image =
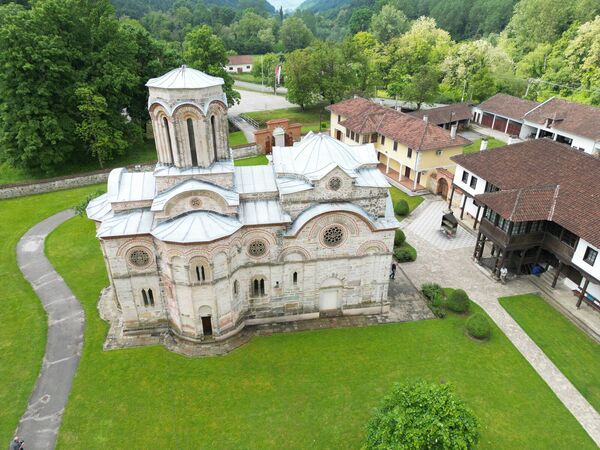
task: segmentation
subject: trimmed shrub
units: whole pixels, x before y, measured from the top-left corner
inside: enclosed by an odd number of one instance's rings
[[[405,245],[398,247],[394,249],[394,255],[396,259],[400,262],[408,262],[415,261],[417,256],[416,250],[412,247],[407,244],[403,244]]]
[[[447,302],[447,307],[452,311],[459,313],[466,313],[469,309],[469,298],[465,291],[461,289],[457,289],[452,291],[448,297]]]
[[[472,315],[466,322],[466,329],[469,335],[474,338],[482,340],[486,340],[490,337],[491,331],[491,327],[488,319],[483,313],[477,312]]]
[[[437,317],[442,319],[446,317],[447,314],[445,309],[442,307],[437,307],[432,305],[431,309],[434,315]]]
[[[418,382],[411,384],[395,384],[391,394],[386,397],[368,425],[367,436],[364,448],[368,450],[411,448],[412,449],[472,449],[476,447],[479,438],[478,421],[471,409],[454,393],[450,385]]]
[[[394,207],[394,210],[396,214],[401,216],[405,216],[409,214],[409,208],[408,204],[405,200],[401,199],[399,200],[398,200]]]
[[[439,284],[435,283],[426,283],[421,286],[421,289],[426,298],[427,298],[431,301],[433,301],[435,297],[441,295],[443,298],[443,292],[442,288]]]
[[[406,238],[404,233],[401,229],[397,229],[395,232],[394,242],[394,246],[400,246],[405,243]]]

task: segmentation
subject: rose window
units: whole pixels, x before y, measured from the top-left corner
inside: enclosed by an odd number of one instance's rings
[[[337,177],[334,177],[330,179],[328,185],[331,190],[336,191],[341,188],[341,179]]]
[[[258,257],[263,256],[266,252],[267,246],[265,242],[266,241],[258,240],[254,240],[249,244],[248,251],[251,256]]]
[[[330,247],[334,247],[340,244],[344,238],[344,232],[342,228],[338,225],[334,225],[327,228],[323,233],[323,240],[324,244]]]
[[[131,252],[129,256],[129,261],[135,266],[139,267],[143,267],[147,265],[150,261],[150,256],[148,252],[140,249],[136,249]]]

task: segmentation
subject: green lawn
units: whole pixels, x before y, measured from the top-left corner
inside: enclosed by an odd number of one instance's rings
[[[260,78],[256,78],[250,73],[232,73],[231,76],[236,80],[237,80],[254,83],[261,84],[261,80]]]
[[[235,166],[247,166],[262,165],[266,165],[268,164],[268,160],[266,156],[264,155],[258,155],[256,156],[238,159],[235,160],[234,163]]]
[[[319,131],[319,118],[321,113],[321,122],[326,126],[323,128],[329,128],[329,124],[330,112],[324,109],[324,105],[316,105],[318,106],[307,107],[304,111],[299,107],[288,108],[273,110],[246,113],[244,114],[256,120],[262,125],[267,121],[273,119],[287,118],[292,123],[302,123],[302,135],[311,131]]]
[[[4,405],[0,410],[0,442],[8,443],[24,410],[40,369],[46,338],[46,316],[41,304],[17,267],[15,249],[17,242],[29,228],[40,221],[81,201],[88,193],[96,191],[100,186],[92,186],[79,189],[0,201],[0,272],[3,288],[0,294],[0,385],[0,404]]]
[[[247,144],[248,142],[243,132],[244,131],[237,131],[235,132],[230,132],[229,135],[229,143],[230,147],[233,147],[244,144]]]
[[[590,403],[596,410],[600,412],[600,344],[594,341],[574,325],[560,313],[538,296],[532,294],[501,298],[500,303]]]
[[[407,194],[398,188],[391,186],[389,189],[392,199],[393,204],[396,205],[397,202],[402,199],[408,203],[410,213],[419,205],[423,202],[423,196],[414,195],[416,196],[411,196]],[[406,217],[396,215],[396,218],[401,221]]]
[[[168,352],[160,346],[103,352],[101,347],[108,327],[99,319],[96,307],[99,292],[107,283],[102,255],[94,235],[94,224],[82,218],[74,218],[57,229],[48,239],[46,251],[55,266],[83,303],[86,315],[85,342],[81,363],[59,435],[59,448],[121,448],[125,439],[129,448],[291,448],[358,448],[364,437],[367,420],[395,381],[419,379],[452,382],[460,396],[474,409],[482,424],[481,449],[596,448],[583,430],[536,373],[496,327],[489,343],[477,343],[465,337],[463,331],[465,318],[452,315],[445,319],[357,328],[281,334],[253,338],[249,344],[223,357],[192,359]]]
[[[0,184],[14,183],[24,181],[28,181],[56,176],[63,176],[99,170],[101,169],[98,162],[93,160],[85,163],[71,164],[65,165],[62,169],[51,175],[40,173],[30,173],[21,169],[14,168],[5,163],[0,164]],[[135,164],[149,163],[157,160],[157,155],[153,140],[145,140],[143,144],[125,155],[116,158],[106,163],[104,168],[109,168],[120,167]]]
[[[477,139],[467,146],[463,148],[463,154],[475,153],[480,151],[480,147],[482,139]],[[488,137],[488,149],[491,149],[507,145],[506,142],[496,139],[492,137]]]

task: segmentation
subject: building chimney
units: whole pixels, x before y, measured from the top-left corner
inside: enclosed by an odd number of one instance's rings
[[[483,137],[485,138],[482,138],[480,146],[480,151],[482,151],[486,150],[488,145],[488,141],[487,137]]]
[[[511,145],[519,142],[519,140],[516,135],[511,135],[508,140],[507,145]]]
[[[426,115],[423,116],[423,121],[426,123],[428,123],[428,116]]]
[[[455,139],[457,134],[457,128],[458,126],[459,125],[455,124],[451,126],[450,135],[451,133],[451,139]]]

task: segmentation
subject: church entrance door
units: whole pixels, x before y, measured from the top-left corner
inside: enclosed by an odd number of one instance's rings
[[[203,335],[206,336],[211,336],[212,334],[212,327],[211,316],[202,316],[201,319],[203,331]]]

